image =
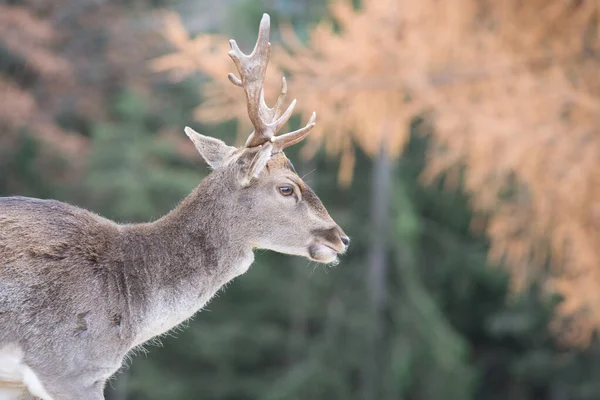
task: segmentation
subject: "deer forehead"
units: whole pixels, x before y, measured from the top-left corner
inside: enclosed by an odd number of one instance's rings
[[[287,158],[283,152],[279,152],[274,154],[268,162],[267,167],[271,170],[275,170],[279,169],[288,170],[296,174],[295,170],[292,164],[288,158]]]
[[[266,169],[269,175],[276,178],[279,177],[287,177],[300,187],[300,189],[303,193],[306,189],[311,190],[308,186],[298,175],[294,168],[292,164],[283,153],[275,153],[272,157],[266,164]]]

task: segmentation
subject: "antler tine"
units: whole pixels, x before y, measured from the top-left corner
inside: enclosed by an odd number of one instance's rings
[[[236,77],[233,73],[229,73],[228,76],[229,80],[235,85],[241,87],[243,87],[242,82],[240,79]]]
[[[312,129],[316,124],[316,112],[313,112],[309,121],[306,126],[295,131],[279,136],[272,138],[273,148],[274,146],[274,152],[282,151],[284,149],[301,141],[306,138]]]
[[[282,86],[281,91],[278,97],[275,105],[273,109],[274,110],[274,114],[272,118],[273,120],[279,118],[281,107],[283,104],[287,95],[287,85],[286,78],[282,76]]]
[[[265,135],[257,135],[256,131],[252,132],[246,142],[245,147],[253,147],[261,145],[270,140],[274,135],[290,118],[296,103],[296,100],[293,101],[283,115],[281,115],[281,107],[285,100],[287,93],[287,83],[285,77],[282,77],[282,86],[281,91],[273,108],[269,108],[264,101],[264,92],[261,92],[260,104],[261,106],[261,116],[263,116],[263,122],[267,119],[270,123],[265,123],[265,127],[268,129]]]

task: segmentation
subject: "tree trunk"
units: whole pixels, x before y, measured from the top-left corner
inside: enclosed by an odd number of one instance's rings
[[[387,295],[386,280],[386,274],[388,263],[388,239],[390,232],[388,221],[390,220],[390,195],[392,184],[392,162],[383,145],[373,167],[371,201],[371,244],[368,256],[367,281],[370,304],[368,347],[368,356],[364,366],[363,376],[364,380],[364,400],[378,400],[380,391],[381,361],[381,342],[383,338],[383,327],[382,314],[386,304]]]

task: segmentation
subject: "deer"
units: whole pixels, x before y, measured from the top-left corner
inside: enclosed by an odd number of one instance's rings
[[[136,224],[119,224],[85,209],[54,200],[17,197],[0,197],[0,400],[101,400],[107,380],[119,371],[125,358],[133,349],[173,329],[199,312],[225,284],[246,272],[254,261],[254,250],[263,249],[306,258],[324,264],[336,263],[349,246],[350,239],[332,218],[316,194],[298,175],[283,150],[305,139],[315,125],[316,113],[312,115],[307,125],[293,132],[276,135],[292,115],[295,100],[282,112],[287,90],[285,78],[278,98],[272,109],[264,101],[264,81],[271,50],[269,15],[264,14],[260,23],[257,41],[251,54],[243,53],[234,40],[230,40],[230,55],[240,76],[229,73],[229,80],[244,91],[249,119],[255,128],[241,148],[230,146],[219,139],[202,135],[187,126],[184,131],[211,170],[195,189],[170,212],[152,222]]]

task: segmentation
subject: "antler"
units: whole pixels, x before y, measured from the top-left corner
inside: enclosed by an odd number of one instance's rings
[[[268,142],[273,142],[274,152],[280,151],[287,147],[299,142],[304,139],[315,125],[316,113],[313,113],[307,125],[298,130],[275,137],[275,135],[290,118],[296,103],[295,98],[282,115],[281,109],[287,93],[287,84],[284,76],[282,80],[282,89],[274,107],[270,109],[266,104],[264,98],[264,82],[271,51],[271,44],[269,43],[270,19],[269,15],[265,13],[261,20],[257,42],[251,54],[247,55],[240,50],[235,40],[230,40],[231,49],[229,54],[236,66],[241,78],[237,78],[232,72],[228,76],[229,80],[235,85],[243,88],[245,92],[249,117],[255,129],[246,141],[245,147],[256,147]]]

